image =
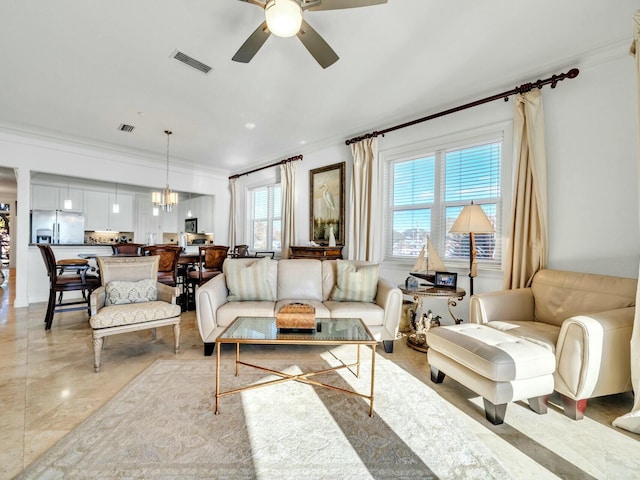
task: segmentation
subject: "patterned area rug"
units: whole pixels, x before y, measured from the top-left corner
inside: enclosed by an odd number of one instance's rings
[[[498,461],[474,434],[464,429],[456,419],[455,410],[429,388],[392,362],[377,355],[375,385],[374,417],[368,417],[369,406],[366,399],[292,381],[220,398],[220,415],[215,415],[215,360],[158,360],[94,414],[27,468],[18,478],[131,478],[294,479],[505,479],[510,477]],[[233,360],[222,358],[221,391],[276,376],[248,367],[241,367],[239,377],[234,377]],[[297,362],[280,360],[268,363],[269,367],[295,373],[323,368],[338,362],[331,352],[326,351]],[[345,369],[318,379],[368,394],[370,358],[364,351],[362,375],[359,379]]]

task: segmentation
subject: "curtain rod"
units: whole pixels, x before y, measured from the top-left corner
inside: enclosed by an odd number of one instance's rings
[[[365,139],[376,137],[397,130],[430,120],[496,100],[502,98],[507,102],[510,95],[525,93],[535,88],[541,89],[544,85],[551,84],[551,88],[555,88],[558,82],[567,78],[572,79],[578,76],[580,69],[574,68],[565,73],[554,75],[546,79],[533,82],[525,83],[511,90],[494,95],[430,115],[411,121],[391,127],[352,138],[345,141],[346,146]]]
[[[233,175],[228,178],[233,179],[238,178],[241,176],[247,175],[269,168],[285,164],[293,161],[302,160],[304,155],[298,155],[291,157],[272,164],[261,167],[242,173]]]

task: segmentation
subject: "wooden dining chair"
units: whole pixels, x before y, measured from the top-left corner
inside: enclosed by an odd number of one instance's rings
[[[113,255],[141,255],[142,253],[143,244],[135,243],[120,243],[116,244],[112,244]]]
[[[98,276],[87,273],[89,266],[87,261],[79,258],[74,264],[74,259],[57,262],[52,248],[47,244],[38,244],[41,253],[45,264],[50,283],[48,304],[45,316],[45,330],[51,329],[54,314],[61,312],[86,309],[89,313],[89,296],[94,289],[100,286],[100,280]],[[61,293],[70,291],[81,291],[83,299],[63,303]],[[56,295],[60,296],[56,303]]]
[[[195,268],[188,271],[186,280],[187,284],[187,305],[191,305],[194,303],[195,291],[196,286],[201,285],[216,276],[222,273],[222,267],[224,260],[228,257],[229,247],[220,245],[199,246],[199,261]]]
[[[180,246],[174,245],[153,245],[143,247],[143,253],[146,255],[156,255],[160,256],[158,272],[158,281],[164,284],[176,287],[178,284],[178,264],[179,256],[182,250]]]

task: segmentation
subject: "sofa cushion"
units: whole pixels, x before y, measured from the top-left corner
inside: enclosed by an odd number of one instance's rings
[[[361,318],[367,326],[380,326],[384,325],[385,313],[384,309],[375,303],[325,301],[324,305],[331,312],[330,318]]]
[[[275,303],[270,301],[244,301],[240,302],[229,302],[219,307],[216,313],[216,325],[220,327],[225,327],[231,324],[234,319],[241,316],[256,317],[275,317]]]
[[[283,259],[278,262],[277,299],[280,300],[284,299],[311,300],[315,300],[322,301],[322,261],[315,259]]]
[[[578,315],[634,306],[637,284],[636,279],[546,269],[537,272],[531,286],[535,303],[535,321],[561,326],[562,322],[568,318]]]
[[[529,321],[492,321],[485,324],[490,327],[508,333],[537,344],[543,346],[554,353],[556,346],[560,331],[560,327],[539,322]]]
[[[229,292],[228,301],[275,301],[274,293],[269,281],[269,272],[272,261],[269,257],[264,257],[251,262],[242,262],[241,259],[227,259],[223,265],[223,271],[225,275],[227,287]]]
[[[337,282],[334,288],[331,296],[331,300],[339,302],[373,302],[376,296],[378,279],[380,266],[378,264],[364,265],[357,265],[351,262],[342,260],[337,260]]]
[[[106,295],[105,306],[145,302],[157,300],[157,281],[154,279],[145,279],[133,282],[131,281],[124,281],[116,280],[108,282],[105,288]]]
[[[162,301],[148,301],[150,302],[125,304],[105,306],[96,314],[90,317],[90,324],[92,328],[97,329],[118,326],[140,323],[176,317],[181,315],[181,306]]]

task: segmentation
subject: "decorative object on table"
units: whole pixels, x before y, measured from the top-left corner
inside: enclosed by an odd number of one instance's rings
[[[446,268],[429,237],[427,239],[427,243],[423,246],[416,262],[412,268],[410,274],[425,281],[433,283],[435,279],[434,273],[429,274],[429,271],[433,272],[438,271],[446,271]]]
[[[407,338],[408,345],[417,350],[425,352],[427,351],[428,347],[426,340],[426,333],[433,327],[440,326],[440,316],[434,316],[432,310],[428,310],[428,313],[423,313],[421,317],[419,317],[414,313],[412,316],[411,326],[413,331]]]
[[[336,240],[334,232],[334,228],[332,224],[330,227],[329,238],[329,244],[327,245],[334,247],[336,246]]]
[[[279,329],[295,329],[314,330],[316,327],[315,312],[315,308],[309,304],[299,303],[292,303],[282,306],[276,315],[276,327]]]
[[[419,282],[416,277],[410,276],[406,278],[405,283],[405,287],[410,290],[419,288]]]
[[[455,290],[457,287],[457,273],[447,272],[441,272],[439,271],[435,273],[434,287],[441,288],[446,288]]]
[[[469,233],[469,252],[470,270],[469,274],[470,290],[470,295],[473,295],[473,280],[477,275],[477,265],[476,258],[477,252],[475,244],[475,233],[495,233],[495,228],[480,205],[475,205],[472,203],[464,207],[448,233]]]
[[[336,245],[344,245],[344,190],[345,162],[310,170],[310,240],[320,245],[330,245],[332,228]]]

